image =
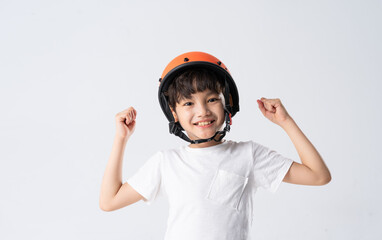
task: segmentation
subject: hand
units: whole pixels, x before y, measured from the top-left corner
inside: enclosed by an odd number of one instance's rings
[[[115,117],[116,123],[116,136],[125,140],[129,138],[133,133],[135,129],[136,121],[135,121],[137,113],[135,109],[133,107],[129,107],[129,108],[121,112],[117,113]]]
[[[277,99],[267,99],[263,97],[262,96],[261,100],[257,100],[258,105],[260,109],[264,116],[274,123],[280,126],[284,123],[289,119],[291,119],[291,118],[286,110],[282,104],[280,99],[276,98]]]

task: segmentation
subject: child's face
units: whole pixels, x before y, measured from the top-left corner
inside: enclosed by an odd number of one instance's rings
[[[198,92],[191,95],[191,99],[181,99],[179,103],[177,103],[175,108],[176,112],[172,111],[175,119],[175,122],[179,121],[180,124],[186,132],[188,136],[191,140],[211,138],[217,131],[220,131],[224,122],[224,98],[223,94],[218,94],[208,89],[203,92]],[[203,147],[207,146],[211,144],[210,142],[203,143]],[[201,121],[210,123],[197,124],[196,123]]]

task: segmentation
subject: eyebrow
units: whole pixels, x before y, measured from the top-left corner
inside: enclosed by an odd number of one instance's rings
[[[208,90],[210,91],[207,93],[207,97],[208,96],[216,94],[219,95],[219,94],[212,91],[213,90]],[[189,99],[193,99],[193,97],[194,99],[193,94],[191,94],[191,98],[187,98],[185,97],[181,98],[180,101],[188,100]]]

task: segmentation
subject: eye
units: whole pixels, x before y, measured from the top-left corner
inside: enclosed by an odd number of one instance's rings
[[[191,106],[188,104],[193,104],[191,102],[187,102],[183,105],[186,106]]]
[[[213,98],[209,99],[209,101],[213,100],[213,102],[220,100],[221,99],[216,98]]]

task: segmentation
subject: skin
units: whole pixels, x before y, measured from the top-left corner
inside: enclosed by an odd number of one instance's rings
[[[270,99],[262,98],[257,101],[259,109],[264,116],[269,120],[282,128],[287,133],[294,145],[299,155],[302,164],[293,162],[283,181],[291,184],[310,185],[325,185],[331,181],[331,176],[329,171],[320,155],[292,118],[287,112],[280,99]],[[137,112],[132,106],[115,115],[116,127],[116,132],[110,157],[106,167],[102,182],[99,203],[100,208],[105,211],[113,211],[132,204],[145,198],[137,192],[126,182],[122,185],[122,167],[124,150],[127,142],[135,130]],[[180,102],[173,111],[174,118],[182,125],[190,138],[193,139],[210,137],[223,126],[224,119],[223,102],[222,94],[219,101],[212,100],[215,96],[202,92],[194,95],[192,99]],[[212,118],[216,120],[211,128],[197,129],[193,123],[206,118]],[[210,142],[190,145],[190,147],[206,147],[221,144],[211,140]]]
[[[193,94],[190,99],[181,99],[179,103],[176,103],[175,110],[171,108],[172,113],[176,122],[179,122],[191,140],[211,138],[217,131],[221,131],[224,123],[224,98],[223,94],[217,94],[208,89],[207,90]],[[203,148],[220,144],[224,141],[222,139],[220,142],[212,141],[196,144],[190,144],[189,147],[194,148]],[[206,119],[213,119],[215,120],[209,128],[202,128],[193,124]],[[221,135],[218,135],[214,138],[216,139]]]

